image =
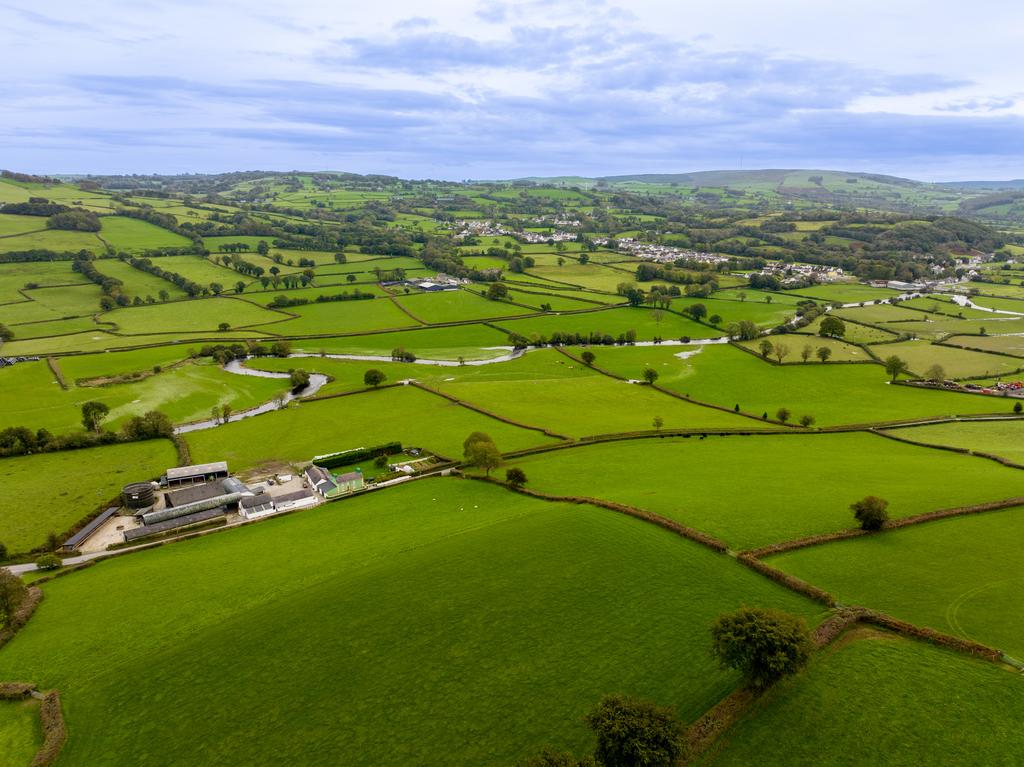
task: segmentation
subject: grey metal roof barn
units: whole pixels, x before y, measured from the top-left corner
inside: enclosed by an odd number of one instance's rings
[[[228,467],[225,461],[180,467],[170,468],[166,471],[167,484],[173,484],[200,480],[224,478],[228,476]]]

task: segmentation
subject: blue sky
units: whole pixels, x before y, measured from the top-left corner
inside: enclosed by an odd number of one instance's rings
[[[616,2],[461,0],[367,3],[310,0],[293,9],[287,3],[114,0],[39,3],[0,0],[0,41],[6,66],[0,93],[0,166],[43,173],[213,172],[244,169],[325,169],[451,179],[560,175],[598,175],[766,167],[817,167],[890,173],[929,180],[1024,177],[1024,81],[1021,62],[1024,3],[983,0],[968,4],[946,0],[861,0],[841,6],[819,0],[636,0]]]

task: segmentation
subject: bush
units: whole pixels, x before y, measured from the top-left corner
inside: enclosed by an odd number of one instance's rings
[[[650,702],[621,695],[604,696],[593,711],[584,718],[597,737],[596,760],[606,767],[672,767],[678,763],[685,751],[684,730],[673,709],[657,706]]]
[[[506,480],[508,484],[514,487],[521,487],[528,481],[525,472],[521,469],[517,467],[507,469],[506,474]]]
[[[855,517],[863,530],[876,531],[882,528],[888,520],[888,515],[887,511],[888,501],[875,496],[868,496],[850,505]]]
[[[591,757],[586,757],[581,760],[576,759],[571,753],[565,752],[557,752],[549,748],[545,748],[541,753],[533,757],[527,759],[520,763],[519,767],[596,767],[596,763]]]
[[[55,570],[61,567],[63,563],[60,557],[59,558],[56,554],[48,553],[39,557],[35,563],[40,570],[47,571]]]
[[[724,668],[732,668],[741,672],[749,686],[761,689],[765,688],[784,676],[794,673],[806,663],[812,647],[807,628],[802,619],[781,611],[756,608],[742,608],[734,613],[718,617],[712,628],[712,653]]]
[[[377,387],[386,380],[386,375],[381,371],[377,369],[370,369],[365,372],[364,377],[364,383],[366,386]]]

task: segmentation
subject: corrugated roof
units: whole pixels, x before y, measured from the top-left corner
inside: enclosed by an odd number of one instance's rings
[[[216,497],[225,493],[219,482],[210,482],[189,486],[166,494],[168,506],[179,507],[191,503]]]
[[[118,507],[110,507],[90,522],[77,533],[63,543],[63,547],[68,548],[75,548],[91,536],[99,526],[118,513]]]
[[[218,473],[226,473],[228,470],[227,462],[223,461],[181,467],[169,468],[166,473],[167,479],[170,480],[202,475]]]

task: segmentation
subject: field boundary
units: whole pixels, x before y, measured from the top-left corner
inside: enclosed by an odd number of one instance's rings
[[[43,591],[36,586],[29,586],[21,603],[8,620],[8,624],[0,632],[0,648],[7,644],[29,620],[32,616],[43,598]]]

